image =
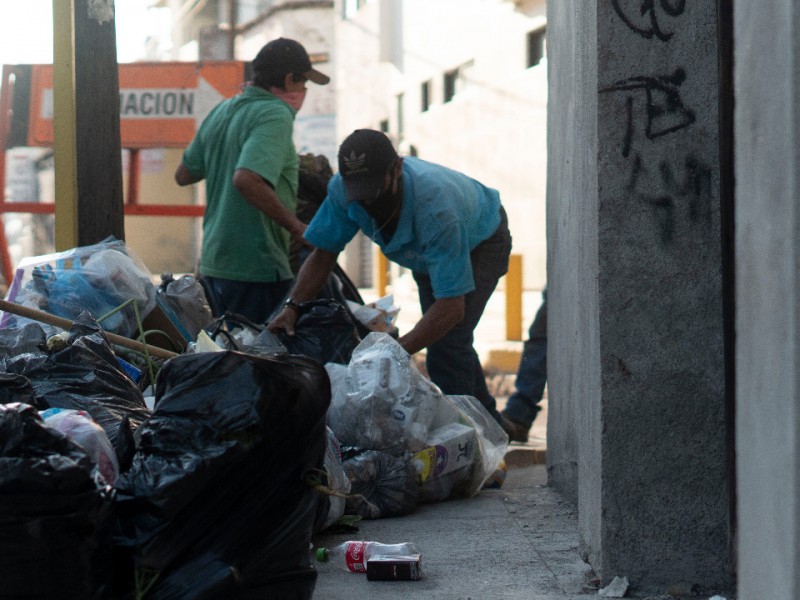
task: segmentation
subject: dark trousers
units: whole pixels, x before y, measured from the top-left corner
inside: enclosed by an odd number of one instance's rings
[[[505,212],[501,207],[501,224],[493,235],[473,249],[470,255],[475,285],[475,289],[465,296],[465,318],[439,340],[427,348],[426,368],[431,379],[446,395],[469,395],[477,398],[499,423],[501,417],[496,409],[495,399],[489,392],[480,360],[474,348],[474,331],[499,280],[507,272],[512,239],[508,229]],[[429,275],[414,271],[413,275],[418,287],[421,309],[424,314],[435,301]]]
[[[510,397],[503,412],[504,416],[513,421],[529,427],[533,422],[540,408],[538,404],[541,400],[544,392],[547,376],[547,293],[546,288],[543,292],[543,301],[530,327],[528,338],[525,342],[516,378],[515,391]]]
[[[226,312],[234,313],[245,317],[256,324],[263,324],[280,305],[290,290],[293,282],[291,279],[268,283],[239,281],[207,276],[204,278],[204,286],[212,312],[215,317],[221,316]]]

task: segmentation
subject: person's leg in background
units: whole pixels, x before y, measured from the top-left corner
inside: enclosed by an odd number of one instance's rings
[[[536,416],[540,409],[538,405],[543,396],[547,377],[547,293],[546,289],[542,292],[543,300],[530,327],[528,338],[525,342],[516,378],[515,391],[509,398],[502,415],[513,424],[508,433],[511,441],[525,442],[528,438],[528,433]]]

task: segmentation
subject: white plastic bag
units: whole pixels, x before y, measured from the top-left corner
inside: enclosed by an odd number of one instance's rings
[[[437,411],[437,406],[444,396],[438,387],[420,373],[406,351],[389,334],[374,332],[367,335],[354,351],[344,377],[339,373],[331,377],[333,394],[327,421],[339,441],[346,446],[383,451],[397,456],[421,450]]]
[[[330,363],[326,367],[331,382],[332,400],[328,415],[328,424],[341,444],[361,449],[382,451],[405,459],[416,469],[421,501],[438,501],[454,496],[474,496],[502,462],[508,446],[507,436],[499,425],[478,400],[470,396],[444,395],[438,387],[420,373],[411,358],[394,338],[384,333],[372,332],[357,346],[347,367]]]
[[[84,411],[69,409],[51,408],[40,413],[46,426],[62,433],[85,450],[97,465],[99,475],[104,483],[113,486],[119,474],[119,464],[114,450],[104,429],[98,424]]]

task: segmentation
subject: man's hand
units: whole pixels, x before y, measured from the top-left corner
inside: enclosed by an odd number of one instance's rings
[[[292,239],[307,244],[301,233],[305,231],[306,225],[299,220],[294,213],[284,206],[271,186],[258,174],[245,168],[239,168],[234,173],[232,180],[233,185],[245,200],[272,219],[289,232]]]
[[[429,308],[413,328],[398,340],[401,346],[411,355],[441,339],[452,327],[463,320],[465,313],[465,296],[437,299]]]
[[[315,248],[309,256],[303,263],[296,278],[295,284],[290,292],[289,298],[291,299],[279,314],[266,326],[270,332],[275,333],[282,330],[291,336],[295,335],[295,325],[299,315],[296,305],[315,298],[322,288],[336,263],[337,254],[332,253]]]
[[[283,329],[289,336],[295,336],[295,326],[298,316],[298,312],[293,307],[285,307],[267,326],[267,328],[271,333],[276,334]]]
[[[290,230],[290,234],[292,242],[296,242],[308,247],[313,247],[304,237],[304,233],[307,227],[307,225],[299,221],[299,225],[294,228]]]

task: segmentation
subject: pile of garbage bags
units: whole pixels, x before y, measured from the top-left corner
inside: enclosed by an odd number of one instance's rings
[[[418,502],[434,502],[456,497],[469,497],[478,493],[486,481],[498,468],[507,450],[508,439],[501,427],[475,398],[467,396],[444,395],[438,387],[420,373],[412,359],[394,338],[385,333],[374,332],[367,335],[354,351],[348,366],[332,363],[326,364],[332,387],[332,399],[327,422],[343,449],[343,467],[351,483],[351,496],[346,512],[369,518],[396,516],[412,512]]]
[[[331,285],[332,293],[303,304],[295,336],[273,335],[265,327],[234,314],[212,315],[200,281],[191,276],[162,275],[160,287],[124,243],[111,239],[96,245],[23,261],[5,299],[70,321],[68,331],[5,311],[0,318],[0,549],[4,596],[82,598],[311,598],[317,574],[308,555],[311,537],[349,514],[374,519],[411,513],[418,504],[475,495],[498,467],[508,446],[506,435],[474,397],[445,395],[420,372],[392,333],[374,331],[354,319],[353,294],[340,295],[353,284]],[[147,322],[155,314],[173,327],[154,339],[171,350],[167,359],[153,357]],[[110,332],[145,343],[143,353],[108,341]]]

